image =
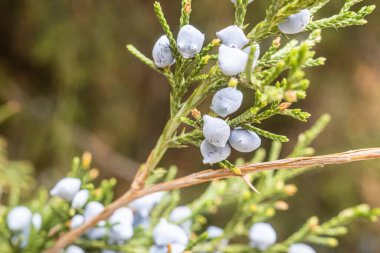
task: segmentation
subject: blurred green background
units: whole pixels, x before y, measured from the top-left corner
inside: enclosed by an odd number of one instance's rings
[[[33,164],[38,182],[49,187],[60,177],[68,171],[72,157],[88,150],[94,154],[94,163],[105,177],[115,176],[120,179],[119,192],[126,190],[139,162],[143,162],[159,135],[168,117],[169,88],[165,80],[127,53],[125,44],[132,43],[149,57],[153,43],[163,33],[153,13],[153,1],[133,0],[95,1],[91,0],[56,1],[0,0],[0,97],[2,104],[13,101],[12,105],[21,107],[19,113],[0,126],[0,133],[7,139],[10,158],[29,161]],[[323,32],[323,41],[317,48],[317,55],[327,57],[326,67],[307,70],[312,83],[307,99],[300,104],[304,110],[313,113],[310,122],[306,124],[280,117],[265,124],[266,128],[289,136],[291,140],[285,151],[290,149],[298,134],[308,128],[323,112],[332,114],[332,122],[315,144],[318,154],[322,154],[378,145],[380,140],[380,11],[376,10],[368,19],[369,24],[361,27],[352,27],[336,31],[331,29]],[[286,236],[286,231],[294,231],[308,216],[315,215],[326,218],[335,214],[341,209],[363,202],[380,207],[380,162],[362,162],[357,164],[330,167],[313,171],[296,179],[300,193],[290,201],[290,211],[279,214],[274,221],[276,227],[280,227],[280,239]],[[206,40],[212,40],[215,32],[233,22],[233,7],[229,0],[193,0],[192,23],[206,34]],[[364,222],[352,227],[352,232],[341,240],[341,248],[322,252],[380,252],[380,223],[370,224]],[[199,151],[193,148],[168,152],[162,165],[178,164],[181,176],[203,168]],[[175,34],[178,30],[180,1],[162,0],[162,5]],[[253,25],[263,18],[268,1],[256,0],[249,8],[247,20]],[[343,2],[334,0],[319,13],[316,18],[332,14],[338,11]],[[203,190],[202,186],[184,191],[184,202],[189,201]],[[376,0],[367,0],[366,4],[376,4]],[[268,41],[262,44],[262,52],[267,47]],[[206,101],[203,109],[208,109]]]

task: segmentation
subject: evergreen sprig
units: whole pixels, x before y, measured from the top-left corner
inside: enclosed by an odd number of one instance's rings
[[[192,9],[192,5],[191,7],[192,1],[190,0],[182,0],[181,14],[180,21],[180,27],[184,26],[185,25],[189,24],[190,20],[190,16]]]
[[[348,11],[349,7],[344,9],[338,14],[331,17],[318,20],[309,23],[306,29],[311,30],[329,28],[334,28],[336,29],[356,25],[363,25],[367,23],[367,22],[364,18],[375,10],[375,5],[367,6],[362,7],[359,11],[355,12],[356,11]]]
[[[157,68],[153,61],[149,58],[147,57],[132,45],[126,45],[127,49],[129,52],[143,63],[149,67],[157,72],[162,74],[163,72],[161,69]]]
[[[275,134],[265,130],[261,129],[258,128],[248,124],[244,124],[243,127],[256,133],[258,133],[257,134],[272,140],[275,141],[286,142],[290,141],[289,140],[286,136],[280,135]]]
[[[303,227],[296,232],[284,241],[277,244],[268,249],[267,252],[283,252],[289,248],[292,244],[302,242],[308,242],[325,246],[330,247],[334,247],[338,246],[338,241],[335,237],[341,236],[347,233],[347,225],[360,218],[364,218],[375,222],[380,214],[380,209],[376,208],[372,209],[367,205],[360,205],[355,207],[349,208],[343,211],[336,216],[325,222],[321,224],[318,223],[318,217],[313,217],[308,220]]]
[[[165,17],[161,6],[160,3],[156,1],[154,4],[154,10],[159,22],[161,25],[163,29],[163,30],[167,37],[170,43],[170,47],[173,53],[176,57],[177,58],[179,57],[179,53],[177,48],[176,41],[171,30],[167,21]]]

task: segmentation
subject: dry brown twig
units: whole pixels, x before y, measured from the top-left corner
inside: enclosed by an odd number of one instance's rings
[[[100,221],[106,219],[117,209],[125,205],[131,201],[138,198],[155,192],[172,190],[191,186],[215,180],[239,176],[226,169],[206,170],[188,175],[174,180],[165,182],[150,186],[144,188],[144,182],[149,172],[145,169],[149,166],[144,165],[137,174],[130,188],[127,192],[104,209],[104,211],[81,226],[61,236],[57,241],[52,248],[48,249],[43,253],[57,253],[61,249],[72,243],[81,235]],[[297,169],[314,167],[318,166],[322,167],[326,165],[341,164],[365,160],[376,159],[380,159],[380,148],[368,148],[327,155],[308,157],[288,158],[269,162],[265,162],[254,164],[248,164],[239,167],[243,176],[250,173],[270,170]]]

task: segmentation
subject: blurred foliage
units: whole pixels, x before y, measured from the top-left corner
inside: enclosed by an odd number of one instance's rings
[[[129,165],[127,157],[137,161],[143,161],[152,147],[169,115],[167,104],[169,92],[164,79],[133,59],[125,50],[125,44],[130,43],[137,45],[148,56],[154,42],[161,33],[161,29],[157,23],[149,0],[107,1],[78,0],[74,1],[54,1],[0,0],[0,97],[2,104],[12,99],[21,106],[22,111],[0,126],[0,133],[8,138],[9,158],[30,160],[38,170],[37,179],[48,186],[52,184],[51,178],[63,174],[72,156],[85,149],[93,148],[95,163],[111,174],[117,173],[126,180],[135,167]],[[380,12],[378,8],[368,19],[370,23],[364,28],[352,27],[337,31],[324,31],[324,43],[318,45],[317,52],[328,59],[326,67],[307,70],[312,83],[309,92],[310,96],[301,106],[313,115],[319,115],[325,112],[331,113],[333,122],[321,136],[316,145],[320,154],[355,148],[378,145],[380,138],[379,98],[380,62],[380,49],[378,42],[380,35]],[[363,202],[380,206],[380,201],[376,196],[380,189],[379,183],[380,176],[372,161],[357,165],[350,165],[337,170],[320,170],[304,175],[297,180],[301,190],[298,198],[293,201],[292,220],[287,215],[278,217],[279,221],[285,224],[284,229],[292,230],[311,214],[327,217],[347,206]],[[201,27],[209,38],[214,36],[213,32],[231,23],[233,15],[229,1],[193,0],[193,9],[197,9],[192,18],[194,24]],[[179,164],[181,175],[200,168],[200,154],[195,150],[184,152],[172,151],[165,159],[165,164]],[[380,227],[373,226],[371,234],[355,234],[342,242],[348,251],[359,247],[363,250],[373,247],[380,247],[375,235],[380,232]],[[265,123],[265,129],[289,136],[290,140],[295,140],[297,132],[307,127],[281,117]],[[256,0],[249,8],[247,20],[254,23],[263,18],[265,1]],[[171,25],[178,20],[180,1],[161,1]],[[322,10],[322,15],[335,13],[343,1],[333,1]],[[113,151],[105,156],[99,156],[104,150]],[[367,4],[374,4],[377,0],[369,0]],[[94,143],[94,137],[102,141]],[[185,196],[197,195],[197,191]],[[312,117],[308,125],[316,120]],[[263,49],[270,45],[262,45]]]
[[[7,148],[7,144],[6,140],[2,137],[0,137],[0,213],[1,211],[1,205],[5,203],[10,206],[15,206],[20,202],[21,192],[25,190],[27,191],[33,188],[35,182],[33,176],[32,178],[33,169],[32,165],[28,162],[22,161],[14,161],[8,159]],[[17,103],[12,101],[4,105],[0,106],[0,124],[19,110],[19,107]]]

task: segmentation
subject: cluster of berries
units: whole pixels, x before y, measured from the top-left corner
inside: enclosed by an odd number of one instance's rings
[[[239,74],[245,69],[248,58],[248,55],[251,49],[250,47],[246,47],[249,42],[242,29],[235,25],[232,25],[216,33],[216,36],[222,41],[222,45],[219,48],[219,65],[222,72],[229,76],[233,76]],[[185,25],[180,30],[177,37],[177,48],[182,57],[186,59],[195,57],[202,49],[205,38],[204,34],[202,33],[192,25]],[[158,39],[153,48],[152,54],[155,63],[157,67],[162,68],[168,67],[175,63],[175,60],[170,48],[170,42],[165,34]],[[278,25],[278,29],[285,34],[295,34],[303,31],[306,27],[310,20],[311,14],[309,10],[305,9],[298,13],[291,15],[284,21]],[[260,53],[260,48],[258,44],[255,44],[256,50],[255,49],[254,61],[257,61]],[[232,0],[233,4],[236,1]]]
[[[222,119],[205,115],[203,118],[204,123],[203,128],[203,134],[205,138],[201,144],[200,151],[204,158],[203,163],[213,164],[222,161],[228,158],[231,153],[231,146],[236,150],[240,152],[251,152],[258,148],[261,144],[261,139],[257,134],[249,130],[239,127],[236,128],[231,131],[230,127],[226,121]],[[241,93],[234,88],[227,87],[219,91],[215,94],[211,108],[216,112],[219,111],[214,109],[221,107],[226,108],[229,101],[228,99],[231,95]],[[237,92],[232,92],[225,96],[225,89],[235,89]]]
[[[203,132],[205,139],[201,144],[200,149],[204,159],[204,164],[212,164],[223,161],[228,158],[231,152],[231,146],[239,152],[251,152],[258,148],[261,144],[261,140],[257,134],[249,130],[239,127],[231,130],[227,122],[221,119],[205,115],[203,118],[204,121]],[[218,64],[221,72],[227,76],[235,76],[243,72],[246,68],[251,51],[254,50],[253,61],[252,65],[254,69],[260,54],[260,46],[256,44],[249,46],[249,40],[246,36],[241,28],[235,25],[231,25],[216,33],[216,37],[222,42],[219,47]],[[211,110],[223,118],[237,111],[242,104],[243,96],[242,92],[236,89],[236,85],[218,90],[212,99]],[[193,58],[201,51],[205,38],[204,34],[194,27],[190,25],[185,25],[180,30],[177,37],[177,47],[179,52],[183,58]],[[167,37],[163,34],[155,44],[152,52],[154,61],[157,67],[163,68],[168,67],[175,63],[175,59],[172,54],[169,41]],[[306,9],[290,16],[283,22],[278,25],[280,31],[287,34],[294,34],[303,31],[306,27],[310,19],[310,12]]]
[[[106,239],[110,245],[122,245],[133,237],[134,230],[137,226],[147,230],[151,227],[150,214],[153,209],[165,196],[165,192],[157,192],[140,198],[133,201],[126,207],[119,208],[108,220],[99,222],[97,226],[86,232],[85,236],[89,239],[93,240]],[[184,252],[189,242],[191,231],[193,212],[188,206],[178,206],[172,210],[167,219],[163,218],[154,226],[152,235],[154,244],[149,251],[151,253],[180,253]],[[50,192],[51,196],[56,196],[66,201],[71,202],[71,208],[77,212],[71,219],[69,228],[74,229],[104,210],[103,204],[95,201],[88,201],[91,199],[89,190],[81,189],[82,184],[80,179],[76,178],[69,177],[59,180]],[[13,242],[23,249],[28,243],[28,239],[31,229],[40,230],[43,222],[40,213],[32,213],[27,207],[19,206],[11,210],[7,216],[7,227],[14,233]],[[250,228],[249,233],[250,245],[255,248],[264,251],[276,242],[276,232],[270,224],[266,223],[256,223]],[[289,253],[316,253],[309,245],[296,243],[289,248]],[[221,228],[214,226],[209,226],[206,231],[209,239],[222,237],[224,232]],[[84,253],[85,251],[80,247],[76,245],[71,245],[65,249],[65,253]],[[103,249],[101,253],[119,253],[112,250]],[[220,246],[227,246],[228,240],[222,240]]]
[[[99,222],[97,226],[87,231],[85,237],[92,240],[106,239],[110,245],[122,245],[133,237],[135,227],[140,227],[147,230],[151,227],[150,214],[154,207],[161,202],[166,192],[158,192],[137,199],[129,203],[128,207],[123,207],[116,210],[108,220]],[[154,244],[150,249],[149,253],[167,253],[170,247],[171,253],[182,253],[188,244],[191,231],[193,213],[189,207],[185,206],[178,206],[172,210],[167,219],[161,219],[157,225],[153,228],[153,238]],[[81,189],[82,183],[80,179],[71,177],[66,177],[57,182],[50,192],[50,195],[58,197],[70,203],[72,208],[76,213],[71,219],[69,225],[71,229],[75,229],[104,210],[103,204],[96,201],[90,201],[91,198],[90,193],[87,189]],[[31,230],[40,230],[43,222],[40,213],[33,214],[31,210],[23,206],[19,206],[12,209],[7,216],[7,225],[9,229],[14,234],[12,241],[14,245],[21,248],[25,248],[28,244],[29,235]],[[222,235],[222,229],[218,228],[214,226],[210,226],[207,231],[210,233],[209,238],[217,237]],[[66,248],[65,253],[85,253],[84,249],[76,245],[71,245]],[[119,253],[113,250],[103,249],[101,253]]]
[[[96,201],[90,201],[90,192],[85,189],[81,189],[82,184],[81,180],[77,178],[68,177],[60,180],[57,183],[50,192],[50,195],[59,197],[66,201],[71,202],[71,208],[77,212],[71,219],[70,224],[70,229],[75,229],[102,212],[105,206],[101,203]],[[127,207],[122,207],[115,211],[107,221],[102,221],[97,224],[97,226],[87,231],[85,236],[90,239],[95,240],[107,237],[110,244],[121,244],[133,237],[133,222],[134,218],[132,210]],[[71,245],[66,249],[66,253],[83,253],[86,251],[75,245]],[[114,251],[105,250],[101,253],[111,253]]]
[[[189,241],[191,230],[192,220],[191,222],[192,212],[188,206],[178,206],[172,210],[167,219],[162,218],[157,225],[153,228],[153,238],[154,244],[150,249],[149,253],[164,253],[168,252],[168,247],[170,244],[171,252],[176,253],[182,253],[185,249]],[[135,227],[141,226],[147,230],[151,225],[150,218],[150,214],[152,210],[162,199],[166,194],[163,192],[157,192],[132,201],[129,206],[134,212],[136,219]]]

